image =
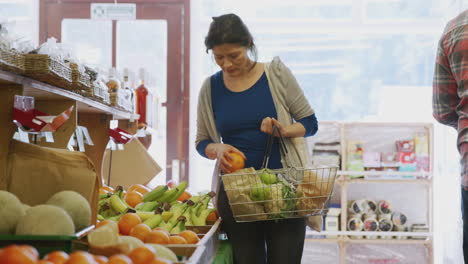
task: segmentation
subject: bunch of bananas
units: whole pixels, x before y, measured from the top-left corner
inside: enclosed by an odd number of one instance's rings
[[[143,222],[143,223],[148,225],[151,229],[158,227],[164,229],[172,234],[177,234],[185,230],[185,225],[206,225],[206,217],[212,212],[217,209],[209,208],[209,203],[215,195],[214,191],[198,196],[194,196],[189,199],[182,202],[168,203],[164,203],[162,207],[158,208],[154,216]]]
[[[208,215],[217,209],[209,208],[211,199],[215,196],[215,192],[210,192],[196,196],[193,196],[189,199],[182,202],[176,201],[184,192],[187,187],[187,182],[184,181],[171,190],[166,186],[160,186],[149,192],[143,196],[143,202],[133,208],[126,203],[123,198],[123,188],[119,185],[112,194],[104,194],[100,196],[98,216],[99,220],[109,219],[117,222],[124,213],[135,213],[140,216],[141,220],[152,229],[160,227],[171,233],[176,234],[185,230],[185,225],[206,225],[206,219]]]

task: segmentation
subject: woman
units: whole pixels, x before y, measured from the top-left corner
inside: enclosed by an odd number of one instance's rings
[[[291,165],[299,167],[306,166],[307,151],[305,147],[304,136],[314,135],[317,130],[317,121],[314,113],[297,82],[287,67],[277,57],[271,63],[260,63],[256,61],[256,49],[251,34],[240,18],[234,14],[214,17],[205,40],[206,51],[211,50],[215,60],[221,70],[205,80],[199,95],[196,146],[198,152],[205,157],[218,160],[213,179],[213,189],[217,190],[217,208],[223,220],[223,226],[233,247],[234,263],[300,263],[304,244],[306,223],[304,218],[287,219],[279,221],[265,221],[238,223],[234,220],[224,188],[223,184],[220,180],[220,172],[224,173],[229,172],[231,158],[230,153],[239,153],[245,160],[245,167],[253,167],[257,169],[261,168],[266,143],[274,125],[278,126],[280,134],[285,138],[285,145]],[[268,167],[272,169],[284,167],[278,143],[275,139],[272,149]]]

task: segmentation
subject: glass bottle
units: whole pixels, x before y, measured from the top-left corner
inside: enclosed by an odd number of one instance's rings
[[[140,69],[139,74],[140,80],[140,84],[138,88],[137,88],[135,92],[136,92],[137,112],[140,116],[138,123],[138,128],[146,127],[147,123],[147,102],[148,90],[145,86],[144,83],[145,75],[145,71],[144,69]]]

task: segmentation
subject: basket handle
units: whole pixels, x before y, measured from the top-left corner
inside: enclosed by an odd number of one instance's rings
[[[278,126],[274,125],[272,129],[272,133],[270,134],[268,138],[264,155],[264,158],[262,164],[261,169],[266,168],[267,168],[271,154],[272,146],[275,138],[274,136],[275,132],[277,132],[279,136],[279,144],[283,151],[286,157],[287,157],[287,150],[285,146],[283,137],[280,132]]]

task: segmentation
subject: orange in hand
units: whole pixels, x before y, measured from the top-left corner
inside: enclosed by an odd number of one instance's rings
[[[229,173],[232,173],[240,169],[243,169],[245,165],[245,161],[243,157],[239,154],[236,152],[232,152],[228,154],[230,155],[232,159],[228,161],[231,166],[229,169]]]

